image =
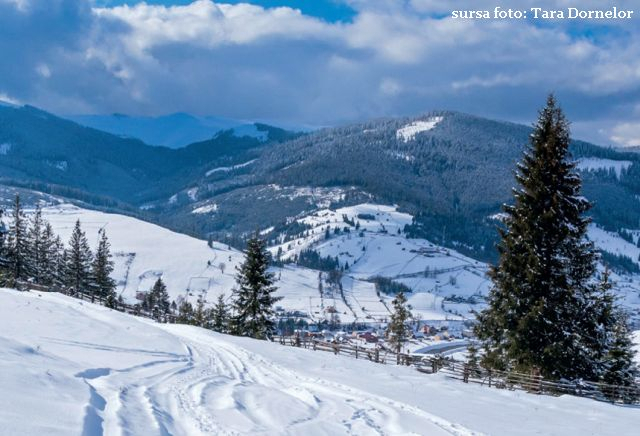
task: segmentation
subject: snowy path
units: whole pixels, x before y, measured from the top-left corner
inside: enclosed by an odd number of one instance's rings
[[[29,374],[20,374],[21,384],[37,387],[41,376],[33,376],[39,369],[66,379],[52,389],[57,392],[75,391],[69,400],[80,413],[58,434],[109,435],[152,435],[315,434],[324,435],[353,434],[402,434],[463,435],[477,434],[403,402],[371,394],[347,385],[306,376],[297,368],[286,368],[227,340],[225,336],[189,326],[155,324],[57,295],[0,291],[1,319],[12,319],[12,324],[3,326],[1,334],[8,342],[21,335],[20,342],[35,344],[34,353],[45,359],[32,366],[28,357]],[[11,421],[11,434],[38,434],[38,427],[30,428],[30,421]],[[1,403],[0,422],[6,421],[10,402],[5,398]],[[22,319],[37,319],[25,329],[14,325]],[[16,306],[19,319],[5,313],[10,306]],[[5,377],[17,368],[7,365],[0,367]],[[276,344],[269,344],[275,353],[291,351]],[[7,350],[21,347],[0,347],[0,362]],[[5,387],[5,378],[0,374],[0,387]],[[54,421],[59,418],[51,412],[47,418]],[[33,404],[38,400],[35,395],[30,399]],[[47,404],[42,412],[47,415]]]

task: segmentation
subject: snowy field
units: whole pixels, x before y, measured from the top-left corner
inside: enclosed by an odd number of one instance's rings
[[[357,321],[382,321],[388,318],[392,296],[378,295],[370,278],[378,275],[392,278],[409,286],[415,291],[408,297],[415,313],[425,320],[457,320],[469,317],[468,312],[477,306],[445,300],[453,295],[464,298],[481,296],[487,293],[489,283],[485,276],[486,265],[451,250],[442,248],[420,239],[407,239],[402,232],[405,225],[411,222],[411,216],[396,211],[395,207],[370,204],[364,204],[333,211],[323,210],[299,220],[314,227],[310,235],[270,248],[275,253],[282,247],[285,259],[307,248],[314,248],[324,256],[337,256],[343,265],[346,261],[351,265],[343,280],[343,294],[325,283],[326,278],[320,278],[318,271],[295,266],[273,269],[278,279],[278,295],[285,298],[278,304],[286,310],[303,312],[316,321],[327,318],[327,308],[334,306],[342,323]],[[126,216],[84,209],[66,204],[45,207],[42,214],[53,226],[64,242],[68,240],[75,222],[79,219],[91,245],[96,247],[98,230],[104,227],[110,240],[115,263],[114,277],[118,285],[118,291],[128,302],[135,302],[136,293],[148,291],[159,276],[165,281],[172,299],[186,298],[193,301],[201,294],[211,304],[222,292],[229,298],[235,282],[235,268],[244,260],[241,252],[214,241],[212,249],[204,241],[171,231],[156,225]],[[352,227],[350,233],[332,234],[336,227]],[[358,229],[344,222],[343,215],[359,224]],[[319,279],[324,281],[324,294],[318,292]],[[331,238],[325,241],[325,228],[331,227]],[[370,217],[374,219],[362,219],[357,216]],[[454,310],[464,316],[452,314]]]
[[[455,251],[438,246],[422,239],[407,239],[403,232],[404,226],[412,221],[412,216],[397,211],[395,207],[373,204],[361,204],[334,210],[323,209],[297,220],[312,227],[305,235],[269,248],[275,254],[281,249],[283,258],[289,258],[308,248],[316,249],[322,256],[337,257],[342,265],[350,264],[342,280],[343,293],[326,283],[326,273],[321,277],[318,271],[295,266],[273,269],[278,279],[278,295],[284,297],[278,304],[285,310],[306,313],[310,319],[319,321],[328,317],[327,308],[335,308],[341,322],[378,322],[388,319],[392,295],[378,294],[370,277],[383,276],[408,285],[414,290],[408,297],[414,314],[426,321],[457,320],[472,318],[471,311],[481,309],[490,284],[485,275],[488,266]],[[42,213],[66,243],[77,218],[81,222],[90,242],[95,248],[99,228],[104,228],[109,236],[115,263],[114,277],[118,284],[118,291],[128,302],[135,302],[136,293],[148,291],[159,276],[166,282],[172,299],[184,298],[194,301],[201,295],[211,304],[222,292],[229,298],[235,282],[235,267],[243,261],[243,253],[215,241],[211,249],[204,241],[126,216],[89,210],[66,204],[46,206]],[[589,236],[599,246],[613,253],[623,253],[635,260],[640,256],[640,249],[619,237],[590,225]],[[625,305],[633,311],[635,318],[640,318],[640,277],[614,275],[613,279]],[[324,294],[319,293],[319,281],[323,282]],[[324,239],[328,228],[331,238]],[[336,226],[341,232],[335,235]]]
[[[427,435],[613,435],[632,434],[638,423],[638,409],[611,405],[568,396],[558,398],[492,389],[445,379],[439,375],[423,375],[410,368],[383,365],[250,339],[225,336],[191,326],[157,324],[60,295],[0,289],[0,433],[14,435],[202,435],[253,434],[276,435],[404,434]]]

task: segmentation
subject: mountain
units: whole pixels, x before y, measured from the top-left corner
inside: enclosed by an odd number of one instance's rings
[[[155,117],[129,116],[121,114],[101,115],[84,115],[68,116],[67,118],[82,125],[124,137],[136,138],[148,144],[165,146],[171,148],[180,148],[192,143],[210,139],[218,132],[242,126],[253,126],[243,121],[220,117],[196,117],[182,112],[168,115]]]
[[[398,205],[400,211],[415,217],[405,229],[410,236],[423,238],[483,261],[495,259],[496,228],[502,203],[511,201],[515,164],[521,157],[531,131],[530,127],[453,112],[434,112],[415,117],[383,119],[300,134],[261,124],[220,131],[212,138],[177,149],[150,146],[138,140],[116,136],[68,121],[31,107],[4,107],[0,107],[0,167],[3,183],[24,186],[140,215],[169,228],[199,236],[208,236],[240,246],[242,237],[258,229],[272,229],[263,235],[274,243],[283,235],[294,235],[306,230],[296,219],[325,208],[337,208],[369,202]],[[640,239],[640,154],[600,147],[581,141],[572,142],[572,151],[584,181],[584,195],[596,204],[590,214],[603,230],[614,232],[634,244]],[[624,254],[608,253],[610,264],[633,273],[640,265]]]
[[[283,130],[260,124],[252,126],[261,136],[239,135],[233,130],[221,131],[208,140],[175,150],[164,147],[148,145],[137,139],[124,138],[74,123],[33,107],[27,106],[20,107],[0,106],[0,169],[4,183],[23,184],[35,187],[46,185],[45,190],[54,187],[57,193],[70,196],[81,196],[84,200],[92,196],[108,197],[114,200],[133,204],[168,195],[188,183],[193,177],[201,172],[201,167],[217,161],[221,164],[233,163],[234,159],[247,159],[255,155],[255,150],[277,141],[296,136]]]
[[[245,232],[260,226],[281,229],[291,217],[327,206],[338,207],[372,200],[384,204],[398,204],[402,210],[415,216],[415,222],[406,229],[412,236],[419,236],[485,260],[494,259],[497,221],[493,218],[500,212],[502,203],[511,201],[511,190],[515,183],[513,175],[516,163],[521,157],[531,131],[530,127],[453,112],[434,112],[420,117],[376,120],[365,123],[322,130],[263,149],[259,158],[246,167],[239,167],[230,171],[210,173],[189,189],[197,190],[197,201],[180,205],[163,218],[170,226],[187,217],[206,232]],[[640,221],[640,204],[636,196],[640,191],[640,155],[603,148],[581,141],[573,141],[572,151],[584,180],[584,194],[596,203],[592,211],[595,221],[607,230],[638,229]]]

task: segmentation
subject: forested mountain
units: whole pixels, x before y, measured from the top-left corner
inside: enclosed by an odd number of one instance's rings
[[[497,220],[490,218],[500,212],[502,204],[510,200],[515,164],[521,157],[531,131],[529,127],[505,122],[493,121],[460,113],[436,112],[415,118],[387,119],[319,131],[265,149],[250,167],[203,179],[198,185],[198,199],[206,201],[186,206],[180,216],[185,216],[188,210],[197,212],[192,219],[206,230],[227,230],[231,224],[237,229],[247,231],[258,226],[278,225],[276,214],[282,224],[289,217],[323,203],[337,205],[354,204],[368,198],[387,204],[398,204],[406,211],[418,217],[409,233],[452,246],[484,259],[493,258]],[[573,141],[572,151],[585,180],[584,194],[596,204],[592,212],[597,223],[610,230],[637,229],[640,222],[640,203],[635,196],[640,190],[640,155],[600,147],[581,141]]]
[[[120,137],[76,124],[30,106],[18,107],[0,106],[0,174],[4,183],[12,184],[19,183],[58,185],[57,193],[88,198],[90,194],[107,197],[133,204],[170,195],[198,175],[204,165],[218,160],[222,163],[253,156],[252,149],[260,148],[276,140],[282,140],[295,135],[266,125],[255,125],[257,131],[265,132],[264,137],[239,136],[232,130],[223,131],[206,141],[175,150],[164,147],[150,146],[138,140]]]
[[[408,230],[411,235],[425,237],[437,243],[450,246],[481,259],[493,259],[497,219],[502,203],[510,201],[514,167],[529,139],[530,127],[453,112],[435,112],[412,118],[382,119],[341,127],[325,129],[302,135],[258,123],[250,127],[253,131],[243,137],[242,130],[224,130],[210,139],[177,150],[149,145],[82,126],[31,107],[0,107],[0,173],[3,183],[33,187],[95,204],[143,212],[148,219],[189,234],[231,240],[258,229],[272,228],[272,235],[302,231],[291,218],[323,207],[354,204],[368,200],[397,205],[417,218]],[[575,140],[571,150],[583,175],[585,196],[596,203],[592,213],[597,224],[635,240],[622,230],[640,228],[640,154],[599,147]]]

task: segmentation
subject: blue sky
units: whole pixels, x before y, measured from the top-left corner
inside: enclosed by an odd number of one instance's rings
[[[356,11],[347,4],[339,0],[264,0],[252,1],[228,0],[224,3],[238,4],[236,3],[250,3],[267,8],[280,7],[282,6],[300,9],[302,13],[311,16],[320,18],[329,22],[345,21],[349,21],[356,15]],[[147,3],[169,6],[174,5],[185,5],[190,4],[193,0],[146,0]],[[105,6],[112,6],[125,4],[132,5],[139,3],[139,1],[133,0],[98,0],[97,4]]]
[[[155,115],[177,112],[263,120],[290,125],[325,126],[386,116],[414,115],[437,109],[458,110],[492,118],[531,123],[549,91],[554,91],[573,122],[575,136],[606,145],[640,145],[640,9],[631,21],[476,21],[451,19],[452,9],[494,9],[495,0],[266,0],[251,2],[200,0],[149,1],[117,0],[0,0],[0,100],[31,104],[59,114],[116,113]],[[509,6],[526,10],[531,7],[563,9],[567,0],[513,0]],[[602,8],[601,0],[581,0],[580,8]],[[636,0],[618,0],[618,8],[639,9]]]

